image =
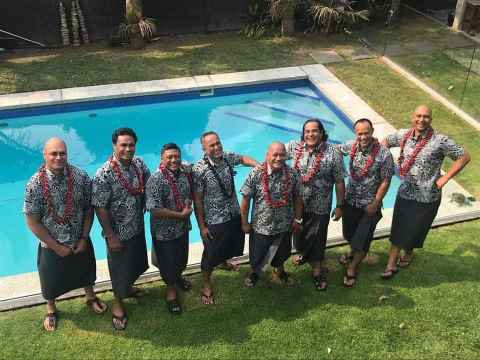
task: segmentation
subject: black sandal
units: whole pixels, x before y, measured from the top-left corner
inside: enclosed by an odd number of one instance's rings
[[[181,305],[180,304],[176,298],[171,300],[166,300],[167,307],[169,312],[174,315],[180,315],[182,311]]]
[[[381,275],[381,278],[385,280],[389,280],[393,278],[398,272],[399,271],[398,268],[394,268],[392,269],[388,269],[384,271]]]
[[[203,291],[201,294],[201,300],[203,305],[214,305],[215,303],[214,294],[212,290],[211,293],[209,295],[204,293]]]
[[[276,280],[277,278],[282,285],[290,286],[294,284],[294,281],[290,274],[285,271],[280,272],[280,273],[274,270],[272,277],[273,282],[277,282]]]
[[[316,276],[312,276],[312,281],[313,279],[314,286],[317,291],[326,291],[328,286],[327,278],[325,272],[323,271],[318,275]]]
[[[343,285],[347,288],[353,288],[356,282],[356,275],[350,275],[346,272],[344,276],[344,278]],[[353,280],[353,283],[350,283],[348,282],[352,280]]]
[[[55,331],[57,328],[57,312],[52,312],[54,313],[46,313],[44,317],[43,326],[46,331],[49,332]],[[45,321],[48,321],[48,324],[50,328],[53,328],[51,330],[46,328],[45,325]]]
[[[259,278],[258,274],[254,272],[252,272],[245,278],[244,283],[244,285],[247,287],[254,287],[256,284]]]
[[[125,314],[122,316],[117,316],[112,314],[112,323],[114,330],[121,331],[125,330],[127,326],[127,323],[128,319],[126,314]]]
[[[107,311],[108,307],[107,305],[101,302],[99,298],[95,296],[95,297],[86,300],[86,305],[90,310],[96,314],[102,314]],[[98,308],[102,309],[103,306],[102,305],[106,306],[103,309],[104,310],[97,311],[95,307],[96,304]]]

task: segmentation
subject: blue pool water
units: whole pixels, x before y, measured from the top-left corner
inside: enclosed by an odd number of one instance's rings
[[[353,138],[353,133],[350,120],[336,109],[329,101],[305,80],[278,84],[217,90],[214,96],[202,97],[197,93],[162,96],[153,96],[107,101],[0,112],[0,150],[2,154],[3,170],[0,174],[0,213],[3,217],[0,230],[0,277],[36,271],[36,251],[38,242],[25,225],[22,208],[25,183],[42,163],[42,151],[44,142],[54,135],[62,138],[67,142],[69,162],[87,171],[90,176],[94,175],[97,169],[111,154],[111,132],[119,127],[132,127],[138,134],[137,155],[142,157],[153,173],[158,166],[160,148],[166,142],[176,142],[181,147],[183,160],[193,163],[203,156],[198,136],[205,131],[214,130],[220,134],[225,150],[248,155],[258,160],[264,159],[267,144],[273,141],[287,142],[300,136],[301,127],[306,118],[315,117],[322,119],[332,142],[340,143]],[[106,259],[105,242],[101,239],[99,223],[95,220],[92,232],[97,259]],[[384,207],[392,207],[399,180],[395,178],[385,201]],[[235,180],[237,191],[241,186],[249,170],[240,166]],[[195,225],[190,237],[192,243],[201,241]]]

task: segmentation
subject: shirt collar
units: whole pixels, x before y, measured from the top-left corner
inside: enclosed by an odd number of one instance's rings
[[[51,178],[63,177],[67,175],[67,171],[66,166],[65,166],[62,173],[57,175],[57,174],[54,173],[49,169],[45,167],[45,170],[48,177]]]
[[[223,155],[222,153],[222,157],[218,162],[218,163],[215,163],[213,159],[209,156],[206,154],[205,153],[205,157],[208,162],[213,166],[215,166],[219,163],[223,160]]]

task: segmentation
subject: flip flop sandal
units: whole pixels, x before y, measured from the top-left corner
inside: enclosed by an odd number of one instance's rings
[[[292,259],[292,263],[297,266],[301,266],[305,264],[307,262],[302,255],[295,255]]]
[[[316,276],[312,276],[312,281],[313,279],[314,286],[317,291],[326,291],[328,286],[326,275],[323,272]]]
[[[338,259],[338,262],[343,265],[346,265],[353,260],[353,255],[352,255],[348,253],[344,253],[346,254],[342,254]]]
[[[48,332],[55,331],[57,328],[57,312],[52,312],[54,313],[46,313],[44,317],[43,325],[44,329]],[[45,325],[45,321],[48,321],[48,324],[51,329],[47,329]]]
[[[388,269],[381,274],[381,278],[385,280],[389,280],[393,278],[398,272],[400,270],[396,269]]]
[[[398,258],[397,262],[397,266],[402,267],[400,268],[405,268],[409,266],[413,259],[413,257],[402,256]]]
[[[346,288],[353,288],[356,282],[356,275],[350,275],[347,273],[345,273],[344,278],[344,279],[343,283]],[[349,282],[353,280],[353,282]]]
[[[101,314],[105,312],[108,308],[109,307],[105,304],[101,303],[99,298],[95,296],[94,298],[88,299],[86,300],[86,304],[89,309],[96,314]],[[102,310],[96,310],[95,304],[99,309],[102,309],[102,304],[106,307]]]
[[[259,278],[258,274],[253,272],[248,275],[247,276],[244,281],[244,285],[247,287],[254,287],[256,284]]]
[[[211,305],[215,304],[214,295],[213,291],[209,294],[211,295],[208,295],[203,292],[201,294],[201,300],[203,305]]]
[[[180,315],[182,311],[182,310],[181,306],[177,299],[172,299],[174,300],[166,300],[167,308],[170,313],[174,315]]]
[[[293,285],[294,283],[294,281],[290,274],[284,271],[280,272],[282,273],[277,273],[275,270],[274,273],[272,275],[272,281],[276,283],[279,282],[284,285],[289,286]],[[278,278],[278,282],[277,280]]]
[[[191,282],[182,277],[181,277],[177,280],[176,285],[181,290],[189,292],[192,288],[192,286]]]
[[[114,330],[121,331],[125,330],[127,326],[127,323],[128,319],[125,313],[123,316],[117,316],[112,314],[112,323]]]

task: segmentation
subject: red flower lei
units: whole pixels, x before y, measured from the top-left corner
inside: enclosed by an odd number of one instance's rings
[[[39,170],[39,177],[43,192],[43,197],[47,204],[48,212],[52,215],[53,219],[57,224],[64,225],[68,223],[72,215],[73,205],[73,176],[70,167],[67,163],[66,167],[67,175],[67,190],[65,204],[65,208],[64,212],[63,217],[60,217],[54,207],[51,194],[45,165],[42,166]]]
[[[167,169],[163,164],[159,164],[159,169],[168,182],[173,194],[176,207],[177,211],[181,211],[185,208],[185,204],[182,200],[175,181]],[[184,173],[187,177],[191,189],[192,191],[192,181],[190,173],[186,172]]]
[[[419,153],[425,146],[432,137],[434,132],[430,129],[426,136],[416,145],[414,150],[409,159],[404,163],[405,158],[404,155],[404,147],[406,143],[407,139],[413,135],[415,130],[416,129],[412,128],[405,134],[400,143],[400,154],[398,160],[398,164],[400,176],[403,177],[407,174],[413,165]]]
[[[133,162],[131,163],[138,179],[139,184],[137,188],[133,188],[123,176],[119,165],[117,160],[112,157],[109,158],[113,170],[118,180],[127,192],[134,196],[141,195],[144,191],[144,186],[143,175],[142,173]]]
[[[269,187],[268,176],[268,169],[266,161],[263,166],[262,177],[262,183],[263,191],[265,195],[265,200],[268,206],[272,208],[279,208],[283,207],[287,204],[289,199],[290,181],[290,174],[286,165],[283,169],[283,189],[282,193],[283,195],[281,200],[272,200],[270,191]]]
[[[308,169],[306,175],[302,176],[302,181],[304,184],[309,182],[316,174],[320,168],[321,162],[325,148],[325,144],[324,143],[320,145],[320,148],[315,158],[314,165]],[[295,155],[294,168],[299,170],[299,162],[303,155],[304,151],[304,146],[305,144],[302,140],[295,149]]]
[[[354,180],[358,181],[366,175],[371,167],[374,163],[376,156],[380,150],[380,145],[377,139],[373,138],[373,146],[371,150],[370,154],[364,166],[358,175],[355,172],[353,164],[355,156],[358,150],[359,146],[359,141],[357,140],[353,145],[350,152],[350,160],[349,167],[351,176]]]

